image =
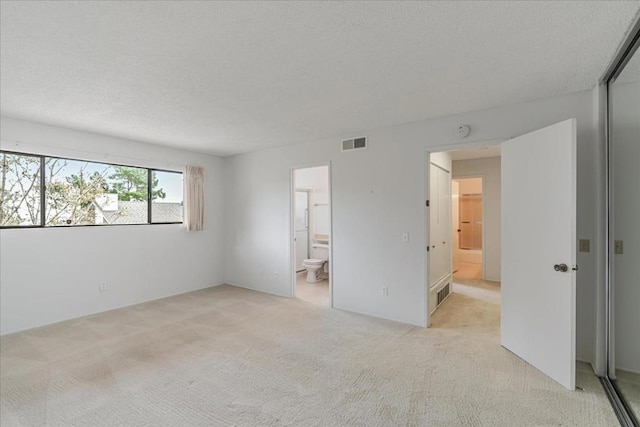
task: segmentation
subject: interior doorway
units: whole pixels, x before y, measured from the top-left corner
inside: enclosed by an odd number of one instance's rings
[[[478,158],[454,159],[455,152],[429,152],[428,194],[425,217],[431,223],[434,215],[442,218],[442,212],[429,204],[434,195],[434,158],[450,163],[454,176],[483,176],[483,255],[485,259],[484,278],[480,283],[470,283],[438,282],[435,286],[430,282],[426,293],[427,325],[468,328],[479,323],[481,329],[500,337],[500,345],[570,390],[575,390],[576,368],[576,170],[577,120],[572,118],[506,140],[499,145],[500,158],[493,159],[501,166],[474,172],[463,167],[472,162],[491,162],[483,155]],[[434,261],[437,267],[441,255],[430,249],[437,248],[444,226],[441,222],[435,231],[432,223],[428,228],[427,269],[430,277]],[[436,191],[437,204],[447,197],[445,192]],[[491,289],[493,279],[496,273],[500,282],[498,289]],[[440,291],[448,289],[448,295],[441,299]],[[500,190],[489,192],[497,181]],[[545,316],[540,317],[540,307],[545,307]],[[472,142],[458,145],[466,150]],[[550,161],[548,151],[557,153]],[[453,322],[461,313],[464,320]],[[499,206],[492,216],[488,210]],[[499,233],[490,233],[495,225]],[[434,297],[437,306],[431,310]],[[495,234],[499,236],[498,241],[492,241]],[[446,247],[447,240],[443,239],[442,248]],[[466,298],[456,297],[467,292]],[[535,228],[522,224],[537,224]]]
[[[452,203],[453,265],[453,271],[454,279],[484,279],[483,268],[484,261],[483,252],[483,177],[457,178],[453,177],[452,182]]]
[[[466,311],[459,310],[451,315],[462,318],[485,303],[494,305],[491,309],[499,316],[501,296],[500,276],[501,264],[500,228],[501,190],[501,156],[500,145],[430,153],[429,236],[429,307],[432,315],[455,294],[459,295],[453,299],[464,299]],[[475,321],[471,317],[466,323]]]
[[[295,168],[291,172],[291,189],[292,211],[291,220],[292,286],[292,293],[293,297],[313,304],[332,307],[331,276],[331,231],[330,186],[329,165]]]

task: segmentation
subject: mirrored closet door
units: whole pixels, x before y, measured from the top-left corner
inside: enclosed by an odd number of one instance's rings
[[[640,53],[637,48],[638,42],[637,37],[621,61],[618,69],[608,81],[609,173],[609,327],[608,375],[621,403],[625,408],[631,423],[636,423],[640,414]]]

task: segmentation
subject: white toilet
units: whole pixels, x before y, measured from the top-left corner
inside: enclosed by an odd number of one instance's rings
[[[307,277],[306,281],[310,283],[314,283],[318,282],[322,280],[321,274],[324,266],[325,261],[320,259],[315,259],[311,258],[313,259],[308,259],[304,260],[302,265],[307,271]]]
[[[324,259],[320,259],[316,258],[305,259],[302,264],[307,271],[307,277],[306,281],[309,283],[314,283],[318,282],[322,280],[322,274],[324,267],[327,262],[328,258],[329,244],[314,243],[311,247],[318,249],[322,249],[326,250],[326,258],[323,256]],[[321,251],[324,255],[325,251]]]

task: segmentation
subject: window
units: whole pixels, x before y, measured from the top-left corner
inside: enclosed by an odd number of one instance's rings
[[[151,173],[152,180],[151,201],[151,223],[181,223],[183,220],[183,177],[181,173],[153,170]]]
[[[0,227],[19,226],[27,227],[32,226],[40,226],[42,221],[41,212],[41,157],[12,153],[0,152]]]
[[[0,151],[1,166],[0,227],[23,227],[139,224],[160,223],[179,223],[183,222],[182,201],[182,173],[70,159],[4,152]]]
[[[45,213],[45,226],[72,225],[142,224],[148,223],[148,194],[147,169],[90,162],[46,157],[45,162]]]

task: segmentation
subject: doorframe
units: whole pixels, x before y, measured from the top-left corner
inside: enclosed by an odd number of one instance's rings
[[[429,200],[430,194],[430,174],[431,154],[438,152],[477,148],[484,146],[489,146],[500,145],[514,137],[501,137],[495,138],[479,140],[473,140],[447,144],[430,146],[425,149],[425,154],[423,172],[423,189],[424,201]],[[430,292],[429,273],[429,254],[428,250],[430,239],[430,210],[425,203],[423,206],[423,215],[425,227],[424,235],[425,239],[423,270],[423,284],[424,296],[423,298],[425,318],[424,324],[427,328],[431,327],[431,314],[429,308],[429,296]],[[484,222],[483,224],[483,240],[484,238]]]
[[[452,181],[456,179],[481,178],[482,182],[482,214],[483,212],[482,221],[482,280],[486,280],[486,260],[485,223],[486,201],[485,195],[486,193],[485,182],[486,180],[484,175],[482,174],[454,175],[453,172],[453,166],[452,168]]]
[[[310,207],[310,193],[312,190],[311,188],[294,187],[294,201],[293,206],[294,210],[293,214],[294,226],[293,234],[294,238],[294,271],[296,275],[298,273],[297,269],[296,260],[295,255],[296,257],[297,243],[295,240],[295,232],[296,234],[295,225],[295,193],[302,192],[307,194],[307,218],[308,222],[307,227],[307,256],[309,256],[311,251],[311,246],[310,237],[311,239],[310,230]]]
[[[314,168],[317,167],[327,167],[328,171],[328,190],[329,212],[329,251],[328,255],[329,269],[329,307],[333,309],[334,305],[333,291],[334,287],[333,264],[334,242],[333,235],[333,211],[332,188],[332,172],[331,161],[326,162],[312,163],[293,166],[289,168],[289,259],[289,273],[291,277],[290,299],[295,299],[296,282],[297,276],[295,262],[295,187],[295,170]]]

